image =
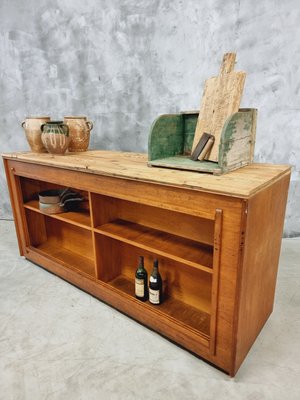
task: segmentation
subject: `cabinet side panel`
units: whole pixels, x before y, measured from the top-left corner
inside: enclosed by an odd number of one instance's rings
[[[283,227],[290,175],[288,173],[272,185],[249,199],[244,250],[243,265],[242,263],[239,297],[239,308],[237,324],[235,365],[233,375],[238,369],[273,309],[274,298]]]
[[[20,255],[23,256],[26,251],[26,245],[29,245],[29,235],[27,229],[25,214],[23,206],[23,202],[20,183],[19,177],[15,175],[15,169],[12,162],[4,159],[4,166],[6,174],[7,183],[9,191],[11,204],[15,225]]]

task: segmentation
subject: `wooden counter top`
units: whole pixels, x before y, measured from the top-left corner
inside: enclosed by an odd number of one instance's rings
[[[89,173],[123,178],[132,180],[136,180],[179,187],[192,188],[196,190],[213,193],[217,193],[236,197],[247,198],[274,182],[281,176],[290,172],[291,168],[289,165],[261,164],[255,163],[232,172],[221,176],[215,176],[208,174],[187,171],[183,171],[152,167],[147,167],[147,154],[137,153],[95,150],[79,153],[68,153],[62,156],[43,153],[21,152],[2,154],[3,158],[60,168],[83,171]]]

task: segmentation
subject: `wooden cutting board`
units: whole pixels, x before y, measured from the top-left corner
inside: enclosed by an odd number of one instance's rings
[[[211,161],[218,162],[218,151],[222,129],[225,122],[229,116],[239,110],[246,74],[245,72],[237,72],[233,71],[236,57],[236,53],[226,53],[223,58],[219,76],[208,79],[205,84],[200,111],[196,127],[192,151],[194,150],[204,132],[214,135],[215,139],[214,144],[210,152],[205,158]]]

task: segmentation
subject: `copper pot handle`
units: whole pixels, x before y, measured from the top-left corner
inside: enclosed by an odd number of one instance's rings
[[[25,120],[21,123],[21,127],[24,129],[25,129],[24,126],[26,122],[26,120]]]
[[[90,131],[91,130],[93,129],[93,123],[91,121],[87,121],[86,123]]]
[[[47,124],[45,123],[40,126],[41,132],[43,132],[44,128],[44,126]]]

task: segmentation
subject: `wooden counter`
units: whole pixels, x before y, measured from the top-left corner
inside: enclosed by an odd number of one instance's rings
[[[64,156],[23,152],[3,155],[21,255],[53,272],[204,358],[233,376],[236,372],[271,312],[273,307],[277,270],[291,167],[285,165],[253,164],[222,176],[148,167],[146,155],[142,154],[104,151],[90,151],[83,153],[70,153]],[[162,276],[165,281],[165,302],[159,306],[141,302],[134,297],[134,276],[139,254],[144,256],[146,268],[150,274],[154,258],[158,258]],[[81,192],[85,199],[84,206],[76,211],[47,215],[39,209],[38,194],[41,190],[70,187]]]
[[[282,175],[290,171],[290,166],[286,165],[262,164],[253,164],[222,176],[211,176],[207,174],[159,168],[152,168],[147,166],[147,155],[142,153],[118,152],[96,150],[80,153],[68,153],[64,156],[26,152],[11,153],[1,155],[5,158],[18,160],[31,163],[81,171],[96,174],[154,183],[163,184],[170,186],[191,188],[206,192],[219,193],[237,197],[247,198],[268,185]]]

